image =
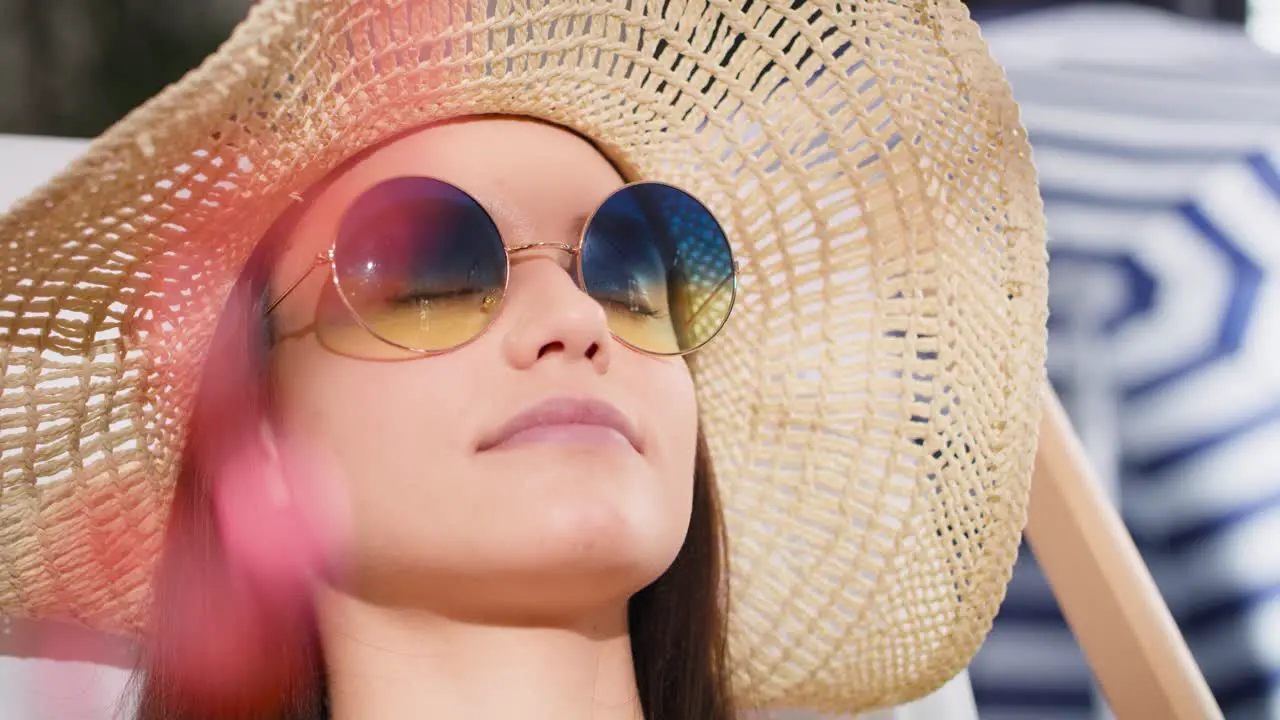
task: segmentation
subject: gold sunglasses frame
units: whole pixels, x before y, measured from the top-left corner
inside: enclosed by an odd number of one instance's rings
[[[634,181],[626,184],[614,191],[594,209],[584,224],[576,246],[552,242],[535,242],[509,247],[503,242],[504,262],[502,291],[498,301],[498,309],[480,331],[465,341],[443,349],[429,350],[411,347],[388,339],[371,328],[354,308],[346,296],[337,272],[335,252],[338,236],[331,241],[327,250],[316,255],[311,265],[277,298],[264,310],[263,317],[267,316],[321,266],[328,265],[330,280],[347,311],[360,326],[377,340],[402,350],[425,357],[456,351],[483,337],[497,320],[509,289],[512,257],[521,252],[542,249],[562,250],[574,258],[574,279],[580,290],[594,301],[586,287],[583,273],[581,248],[592,223],[602,208],[617,195],[639,185],[667,187],[682,194],[698,204],[715,222],[720,231],[730,255],[732,273],[718,284],[699,308],[691,314],[686,326],[692,323],[716,294],[720,292],[726,282],[731,282],[731,295],[728,310],[717,328],[702,342],[690,348],[670,353],[662,353],[639,347],[623,338],[610,328],[610,335],[621,344],[638,352],[657,357],[678,357],[692,353],[704,347],[722,332],[736,305],[740,264],[734,253],[723,225],[711,210],[691,193],[671,184],[654,181]],[[383,180],[379,184],[407,177],[417,177],[443,183],[463,194],[485,213],[501,242],[501,235],[488,209],[466,191],[447,181],[427,176],[402,176]]]

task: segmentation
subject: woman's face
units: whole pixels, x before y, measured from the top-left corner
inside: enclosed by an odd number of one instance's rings
[[[345,550],[343,590],[375,603],[426,608],[443,614],[531,621],[617,604],[655,579],[672,563],[684,540],[691,510],[697,412],[690,373],[683,359],[652,357],[628,348],[610,336],[604,310],[574,284],[567,252],[542,248],[513,256],[507,293],[493,323],[480,338],[451,352],[401,361],[363,359],[333,352],[311,331],[328,273],[317,271],[274,311],[281,340],[272,354],[281,419],[286,430],[327,449],[342,474],[352,532]],[[409,174],[449,181],[471,195],[490,213],[507,246],[538,242],[577,245],[584,219],[624,182],[610,163],[586,141],[564,130],[531,120],[483,118],[435,126],[387,144],[365,157],[324,189],[292,232],[271,280],[273,298],[295,281],[332,241],[342,213],[361,193],[384,180]],[[492,448],[488,445],[509,421],[542,402],[602,401],[621,413],[634,429],[635,445],[610,431],[547,429]]]

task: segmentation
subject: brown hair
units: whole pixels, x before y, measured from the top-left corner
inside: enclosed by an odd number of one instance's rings
[[[296,221],[300,208],[282,218],[251,258],[231,293],[214,336],[188,430],[154,593],[151,634],[138,675],[139,720],[326,720],[329,716],[323,653],[311,609],[282,608],[228,560],[213,516],[212,487],[227,457],[259,440],[260,419],[272,417],[272,382],[268,359],[274,333],[263,313],[268,299],[268,276],[286,227]],[[731,720],[734,715],[727,668],[724,525],[706,444],[699,431],[690,526],[684,543],[670,569],[630,599],[628,617],[639,696],[646,720]],[[206,684],[189,670],[191,657],[220,658],[234,668],[234,678]]]

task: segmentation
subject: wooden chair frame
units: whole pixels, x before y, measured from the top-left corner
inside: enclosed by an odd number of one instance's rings
[[[1222,714],[1122,520],[1088,462],[1083,448],[1054,390],[1046,382],[1043,392],[1044,406],[1027,522],[1024,534],[1117,720],[1221,720]]]

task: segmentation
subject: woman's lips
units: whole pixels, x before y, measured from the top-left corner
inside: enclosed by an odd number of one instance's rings
[[[628,448],[632,447],[627,438],[615,428],[601,425],[587,424],[549,424],[529,428],[518,432],[501,441],[493,449],[504,449],[533,444],[558,444],[615,445]]]
[[[481,441],[477,450],[484,451],[538,443],[606,445],[628,445],[639,453],[643,451],[639,436],[629,418],[614,406],[601,400],[560,397],[543,401],[519,413]]]

